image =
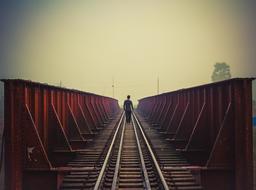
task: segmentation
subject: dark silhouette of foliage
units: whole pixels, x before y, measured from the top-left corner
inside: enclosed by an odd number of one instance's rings
[[[215,82],[229,79],[231,78],[230,67],[228,64],[224,63],[216,63],[214,66],[214,70],[212,75],[211,77],[213,82]]]

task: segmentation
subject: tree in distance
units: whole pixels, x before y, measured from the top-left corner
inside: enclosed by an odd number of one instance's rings
[[[229,65],[224,62],[222,63],[216,63],[214,66],[214,70],[211,77],[212,81],[215,82],[229,79],[231,78],[230,67]]]

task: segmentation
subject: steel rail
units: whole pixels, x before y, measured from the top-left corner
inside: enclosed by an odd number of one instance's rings
[[[115,190],[116,188],[117,181],[120,165],[121,157],[121,153],[123,144],[124,134],[126,123],[124,122],[122,130],[121,138],[119,146],[118,155],[115,168],[115,171],[112,183],[111,190]]]
[[[116,137],[119,130],[124,117],[124,112],[123,112],[120,120],[118,124],[118,126],[113,137],[113,139],[110,146],[107,154],[102,167],[101,169],[98,177],[94,187],[94,190],[98,190],[100,186],[103,176],[107,166],[107,164],[109,161],[110,155],[112,151],[114,143],[115,143]]]
[[[142,128],[139,121],[138,121],[137,117],[133,111],[132,114],[134,117],[138,126],[138,127],[140,130],[144,140],[150,153],[150,154],[155,166],[161,181],[164,189],[167,190],[169,190],[169,188],[165,179],[158,163],[152,149]]]
[[[149,179],[147,171],[145,164],[145,163],[142,151],[140,144],[140,143],[137,132],[136,127],[133,116],[131,119],[132,119],[132,123],[134,130],[135,135],[137,144],[137,147],[139,151],[139,153],[141,164],[143,170],[143,174],[146,187],[147,190],[151,190],[150,182]]]

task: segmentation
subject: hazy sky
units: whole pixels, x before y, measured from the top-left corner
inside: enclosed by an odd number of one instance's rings
[[[149,0],[111,1],[66,1],[44,1],[33,3],[26,1],[21,1],[17,4],[0,4],[0,78],[22,78],[56,85],[61,81],[64,86],[105,95],[112,96],[112,79],[115,83],[115,97],[122,101],[129,93],[134,100],[142,97],[156,94],[158,75],[160,80],[160,92],[164,92],[210,82],[213,66],[217,62],[227,62],[231,67],[232,77],[249,77],[256,76],[256,40],[255,3],[247,3],[243,0],[239,1],[211,0],[192,0],[188,1],[176,0],[159,0],[153,1]]]

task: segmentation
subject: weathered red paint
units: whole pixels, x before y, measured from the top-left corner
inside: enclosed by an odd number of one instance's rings
[[[95,132],[99,127],[103,127],[106,122],[119,110],[117,100],[114,99],[80,91],[67,89],[29,81],[21,80],[3,80],[5,87],[5,148],[6,152],[5,157],[6,162],[5,169],[6,183],[5,190],[16,190],[36,188],[38,189],[56,189],[61,179],[65,172],[61,171],[55,167],[64,166],[74,155],[75,149],[83,147],[87,141]],[[44,180],[44,183],[39,182]]]
[[[229,189],[240,190],[253,190],[252,141],[252,79],[239,79],[237,78],[216,83],[185,89],[145,98],[139,100],[138,110],[155,126],[166,135],[167,138],[175,145],[177,150],[182,152],[193,163],[201,167],[201,180],[202,184],[206,190],[218,189],[223,190]]]

